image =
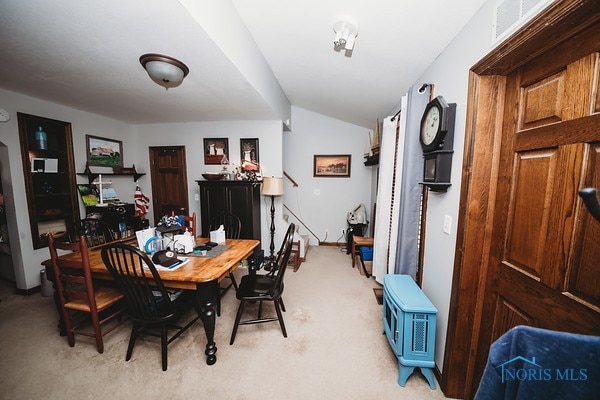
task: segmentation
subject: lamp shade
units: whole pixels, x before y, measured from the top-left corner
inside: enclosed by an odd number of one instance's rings
[[[264,177],[263,180],[262,194],[266,196],[280,196],[284,194],[283,189],[283,178],[279,177]]]

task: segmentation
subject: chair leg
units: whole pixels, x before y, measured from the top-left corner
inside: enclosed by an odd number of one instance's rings
[[[234,342],[236,336],[240,321],[243,310],[245,306],[245,300],[241,300],[238,309],[236,316],[232,333],[230,341],[231,346]]]
[[[221,295],[220,290],[219,288],[219,293],[217,294],[216,301],[216,308],[217,316],[221,316]]]
[[[96,316],[92,315],[92,322],[94,330],[96,343],[98,352],[102,354],[104,349],[103,344],[103,338],[101,329],[97,314],[94,315]]]
[[[232,284],[236,292],[238,290],[238,286],[234,276],[232,272],[231,274],[230,272],[229,277],[232,282]]]
[[[286,312],[286,309],[282,298],[280,297],[279,299],[282,311],[285,312]]]
[[[126,356],[126,361],[129,361],[131,358],[133,349],[136,339],[139,334],[139,324],[134,323],[132,329],[128,346]]]
[[[63,318],[65,326],[68,343],[70,347],[74,347],[75,342],[71,317],[69,309],[63,308]]]
[[[278,317],[279,321],[283,334],[284,337],[287,338],[287,334],[283,319],[282,313],[281,311],[279,301],[280,303],[280,299],[276,299],[274,302],[275,309]]]
[[[256,319],[262,319],[262,313],[263,301],[259,301],[258,314],[258,318]]]
[[[168,344],[167,339],[167,325],[163,324],[161,328],[161,350],[162,366],[162,370],[165,371],[167,370],[167,348]]]

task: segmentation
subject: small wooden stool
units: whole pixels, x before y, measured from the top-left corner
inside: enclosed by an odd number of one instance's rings
[[[358,254],[365,276],[369,279],[370,275],[367,271],[364,262],[361,252],[359,250],[360,247],[373,247],[374,243],[374,239],[360,236],[352,236],[352,247],[351,251],[352,257],[352,267],[355,268],[355,259]]]

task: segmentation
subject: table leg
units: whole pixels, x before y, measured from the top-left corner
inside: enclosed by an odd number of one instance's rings
[[[370,274],[367,272],[366,267],[364,263],[362,252],[359,256],[363,271],[366,277],[366,278],[370,278]]]
[[[219,285],[217,281],[210,281],[212,282],[200,283],[197,286],[197,299],[200,310],[206,336],[207,340],[205,351],[207,358],[207,364],[212,365],[216,363],[217,359],[216,355],[217,349],[216,344],[214,341],[214,336],[216,319],[215,314],[215,307],[214,307],[216,296],[218,296],[220,291]]]

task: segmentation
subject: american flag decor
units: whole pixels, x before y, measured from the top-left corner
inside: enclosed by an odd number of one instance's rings
[[[148,197],[144,195],[140,189],[139,184],[138,186],[137,184],[136,189],[134,196],[134,201],[136,209],[136,213],[141,217],[143,218],[148,211],[149,205],[149,199]]]

